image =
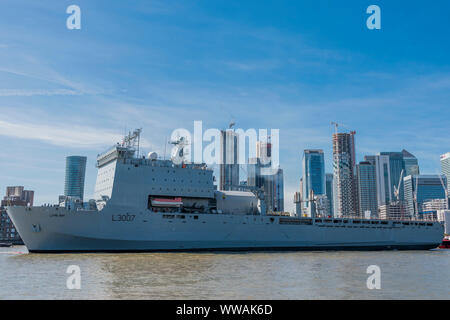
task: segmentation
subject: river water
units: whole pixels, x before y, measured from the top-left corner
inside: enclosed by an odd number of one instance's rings
[[[0,248],[0,299],[446,299],[450,298],[450,250],[355,252],[304,252],[230,253],[155,253],[133,254],[29,254],[23,245],[10,248]],[[72,265],[80,266],[81,289],[68,290],[66,283],[68,277],[67,268]],[[379,266],[381,288],[369,290],[366,283],[369,276],[366,269],[371,265]]]

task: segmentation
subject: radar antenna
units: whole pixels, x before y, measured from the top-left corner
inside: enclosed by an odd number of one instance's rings
[[[140,139],[140,135],[142,131],[142,128],[141,128],[134,130],[133,133],[129,132],[129,134],[125,136],[122,142],[122,147],[133,148],[137,150],[138,157],[139,155]]]

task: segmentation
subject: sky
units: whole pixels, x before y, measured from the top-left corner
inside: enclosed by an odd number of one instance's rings
[[[303,149],[324,149],[327,173],[332,171],[331,120],[340,123],[340,131],[356,130],[357,161],[363,160],[364,155],[406,149],[419,159],[421,173],[434,174],[440,172],[439,155],[450,151],[450,5],[449,1],[321,1],[252,1],[193,0],[176,1],[162,0],[130,1],[44,0],[40,1],[2,0],[0,4],[0,159],[0,196],[8,185],[22,185],[35,191],[35,204],[56,203],[64,187],[65,156],[84,155],[88,157],[85,192],[85,199],[92,196],[96,179],[95,156],[119,141],[128,130],[143,128],[142,150],[164,154],[167,138],[176,127],[192,130],[194,120],[203,120],[203,128],[224,128],[234,119],[237,128],[280,129],[280,161],[285,177],[285,208],[292,210],[293,193],[298,190]],[[66,27],[67,7],[74,4],[81,8],[81,30],[70,30]],[[377,4],[381,10],[381,30],[369,30],[366,25],[368,5]]]

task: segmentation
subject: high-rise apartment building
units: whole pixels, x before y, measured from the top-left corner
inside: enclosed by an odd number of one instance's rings
[[[358,199],[356,182],[356,166],[355,143],[355,132],[353,131],[349,133],[337,133],[333,134],[333,153],[334,197],[334,211],[336,216],[348,216],[359,215]]]
[[[283,170],[279,168],[275,170],[264,170],[271,168],[271,146],[270,142],[264,142],[258,141],[256,147],[256,158],[250,158],[247,168],[247,186],[259,188],[263,188],[267,212],[277,212],[284,211],[284,181]]]
[[[361,161],[357,166],[357,172],[359,203],[359,211],[362,216],[366,214],[372,217],[378,217],[377,185],[376,176],[376,169],[375,165],[369,161]]]
[[[333,174],[331,173],[326,173],[326,194],[328,201],[328,216],[334,216],[333,197]]]
[[[239,148],[239,142],[238,135],[232,130],[221,130],[221,140],[220,144],[221,148],[220,166],[220,171],[219,190],[239,190],[240,179],[239,178],[239,156],[238,152]]]
[[[24,186],[8,186],[6,190],[6,194],[1,203],[1,206],[13,205],[32,206],[34,201],[34,191],[30,190],[24,190]]]
[[[272,175],[267,175],[263,176],[264,182],[264,192],[266,200],[266,206],[267,212],[280,212],[284,211],[284,183],[283,170],[279,168],[276,173]]]
[[[6,242],[16,244],[23,244],[19,234],[13,223],[9,217],[6,211],[5,207],[10,205],[15,206],[32,206],[34,199],[34,191],[28,190],[24,190],[24,186],[15,186],[11,187],[7,187],[6,194],[1,202],[0,211],[0,242]]]
[[[64,195],[67,197],[71,197],[78,198],[83,201],[84,193],[85,178],[86,166],[87,158],[83,156],[70,156],[66,158],[66,165],[65,178]]]

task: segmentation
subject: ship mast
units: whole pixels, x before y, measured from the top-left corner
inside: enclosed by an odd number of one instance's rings
[[[142,128],[141,128],[134,130],[133,133],[129,132],[129,134],[123,138],[122,145],[123,147],[132,148],[136,150],[137,150],[137,157],[139,157],[140,140],[140,136],[142,131]]]

